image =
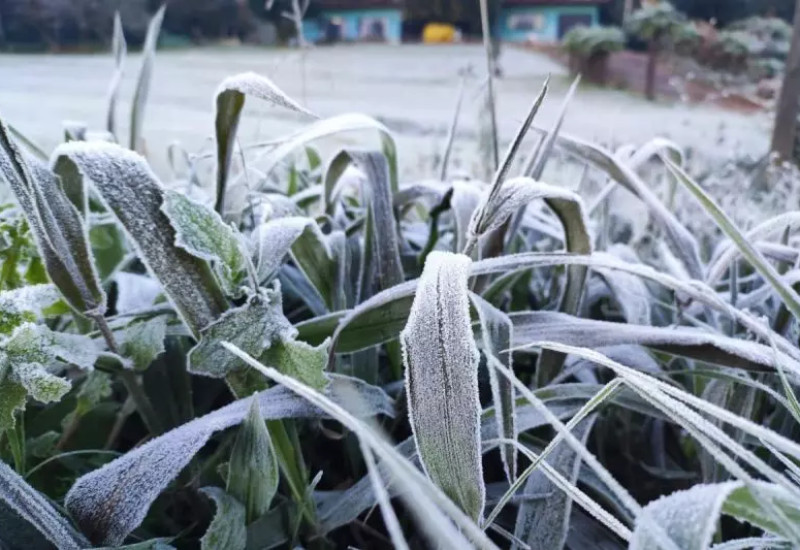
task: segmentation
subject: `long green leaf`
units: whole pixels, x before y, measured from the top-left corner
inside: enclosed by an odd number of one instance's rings
[[[467,256],[433,251],[428,257],[405,328],[401,334],[406,370],[406,389],[409,415],[420,459],[427,474],[461,509],[476,521],[481,517],[485,500],[480,451],[480,435],[478,383],[477,377],[478,355],[470,324],[467,280],[471,261]]]
[[[127,55],[127,45],[120,15],[117,10],[114,17],[114,25],[112,37],[112,54],[114,58],[115,68],[109,88],[108,95],[108,103],[106,119],[106,130],[118,140],[116,117],[116,109],[120,86],[124,75],[124,71],[125,59]]]
[[[703,208],[728,237],[735,243],[743,255],[774,289],[781,298],[786,306],[799,321],[800,319],[800,297],[795,290],[786,283],[774,267],[770,264],[727,215],[722,210],[710,196],[682,169],[665,157],[664,161],[671,172],[697,200]]]
[[[315,116],[294,101],[267,78],[251,72],[239,74],[225,79],[220,85],[216,94],[215,132],[217,152],[216,195],[215,211],[221,215],[225,215],[225,196],[241,113],[245,103],[246,96],[250,95],[282,108],[312,116]]]
[[[499,434],[505,439],[515,441],[517,437],[516,418],[516,404],[513,387],[505,377],[499,376],[494,366],[496,361],[512,370],[513,355],[507,351],[511,346],[513,326],[509,316],[493,306],[472,292],[469,298],[477,311],[480,324],[482,350],[487,360],[492,395]],[[516,450],[511,444],[501,445],[501,455],[507,478],[511,483],[515,480],[517,473],[517,461]]]
[[[64,191],[57,177],[37,160],[23,154],[11,140],[6,125],[0,119],[0,172],[14,193],[28,221],[49,276],[62,293],[68,302],[78,313],[92,316],[101,315],[105,312],[106,296],[101,287],[89,246],[87,228],[81,215]]]
[[[422,475],[416,467],[409,463],[376,433],[341,405],[297,381],[261,364],[234,346],[226,343],[225,347],[265,376],[287,387],[330,415],[349,429],[379,457],[392,475],[393,484],[401,484],[408,493],[408,501],[421,527],[429,536],[432,541],[446,548],[458,549],[470,547],[470,540],[474,547],[482,549],[493,549],[497,548],[474,522],[439,489]],[[360,398],[351,395],[350,404],[357,403]]]
[[[88,541],[73,528],[66,519],[57,512],[48,501],[2,461],[0,461],[0,526],[0,544],[20,549],[25,548],[45,548],[51,545],[64,550],[79,550],[88,546]]]

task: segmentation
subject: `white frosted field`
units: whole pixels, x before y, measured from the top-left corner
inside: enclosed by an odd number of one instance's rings
[[[411,177],[424,175],[443,143],[456,98],[461,67],[472,63],[476,75],[482,75],[486,65],[479,45],[423,46],[361,45],[317,48],[305,53],[305,64],[296,50],[238,47],[159,51],[145,124],[148,155],[158,171],[166,170],[166,147],[177,140],[190,152],[208,148],[212,130],[214,90],[226,75],[252,70],[272,78],[278,86],[321,116],[359,111],[379,118],[397,134],[404,175]],[[745,115],[706,105],[690,106],[668,102],[653,104],[626,92],[584,86],[572,103],[565,125],[566,132],[608,143],[639,143],[657,135],[667,137],[711,157],[759,156],[766,151],[770,120],[766,114]],[[106,93],[112,69],[111,55],[4,55],[0,55],[0,114],[45,148],[53,148],[62,136],[61,120],[85,121],[92,129],[102,129],[105,118]],[[504,77],[497,84],[500,129],[503,139],[509,139],[547,75],[553,74],[553,90],[537,121],[546,127],[555,117],[569,81],[564,69],[540,54],[508,47],[503,54]],[[298,128],[299,121],[294,116],[250,101],[241,135],[243,141],[272,139]],[[474,77],[467,92],[456,156],[457,163],[468,170],[474,161],[474,145],[470,144],[475,133],[481,76]],[[127,64],[118,118],[125,124],[139,62],[139,55],[130,55]]]

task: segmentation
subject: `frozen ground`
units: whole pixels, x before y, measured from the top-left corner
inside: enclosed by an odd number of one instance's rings
[[[483,74],[484,61],[480,45],[435,46],[412,45],[400,46],[362,45],[314,49],[306,53],[305,78],[297,51],[248,48],[203,48],[159,53],[145,123],[145,136],[150,157],[159,171],[164,170],[166,145],[179,140],[191,152],[208,146],[213,126],[213,97],[215,89],[224,76],[252,70],[270,77],[288,93],[322,116],[359,111],[378,117],[397,133],[405,175],[420,175],[441,148],[453,109],[459,80],[458,69],[467,64],[474,65],[476,74]],[[725,157],[747,153],[755,157],[766,151],[769,122],[768,116],[738,114],[712,107],[648,102],[624,92],[584,87],[571,105],[564,131],[604,142],[642,142],[659,134],[713,157]],[[85,121],[94,129],[102,129],[105,114],[106,92],[112,69],[111,55],[0,55],[0,114],[49,150],[61,137],[61,120]],[[503,139],[510,139],[547,73],[553,75],[553,90],[537,121],[547,126],[554,118],[569,81],[562,67],[536,53],[506,47],[502,61],[506,76],[497,83],[500,128]],[[275,138],[298,127],[298,121],[290,115],[248,102],[247,123],[242,132],[243,140]],[[472,82],[462,116],[463,135],[456,152],[463,166],[469,167],[474,150],[468,138],[475,135],[480,81],[477,76]],[[129,58],[118,118],[125,122],[139,62],[138,55]]]

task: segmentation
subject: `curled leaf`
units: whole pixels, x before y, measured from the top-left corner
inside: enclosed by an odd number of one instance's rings
[[[683,550],[706,550],[710,545],[718,523],[723,504],[732,492],[742,485],[739,481],[713,485],[697,485],[687,490],[679,491],[654,501],[646,506],[637,520],[629,550],[645,550],[661,548],[660,539],[653,532],[653,523],[662,528],[665,536],[669,537],[675,546]]]
[[[251,72],[247,72],[226,78],[219,86],[216,96],[216,104],[215,127],[217,147],[217,191],[215,209],[218,213],[223,214],[225,206],[225,195],[230,167],[233,154],[238,126],[246,96],[250,95],[266,101],[280,107],[312,116],[310,112],[306,110],[288,96],[267,78]]]
[[[217,487],[206,487],[200,490],[207,496],[214,501],[217,510],[215,516],[201,540],[201,550],[244,550],[246,546],[247,536],[244,506],[234,498]]]
[[[99,195],[112,211],[135,243],[141,259],[159,280],[184,321],[195,334],[219,317],[227,309],[228,304],[209,266],[205,261],[190,254],[175,245],[176,233],[162,209],[165,194],[162,187],[143,157],[113,144],[98,142],[71,142],[61,145],[54,153],[54,159],[63,156],[72,160],[85,178],[93,183]]]
[[[251,247],[254,251],[254,257],[253,261],[256,269],[258,281],[261,285],[277,272],[295,242],[303,233],[309,225],[316,223],[311,218],[299,217],[285,217],[268,221],[258,227],[253,233]]]
[[[404,278],[400,257],[395,216],[392,201],[392,183],[389,163],[385,155],[379,152],[359,152],[351,151],[350,155],[358,167],[364,172],[369,188],[369,210],[370,222],[367,226],[367,231],[371,231],[372,235],[365,236],[365,243],[371,243],[372,247],[371,254],[364,254],[368,260],[365,267],[367,272],[361,293],[362,297],[372,295],[373,289],[383,290],[402,282]]]
[[[0,172],[14,193],[29,223],[49,277],[62,293],[69,304],[80,314],[101,315],[105,312],[106,297],[100,285],[89,246],[87,230],[81,215],[65,193],[57,177],[37,160],[22,153],[11,140],[6,125],[0,120]]]
[[[106,130],[112,135],[117,137],[116,111],[116,106],[120,87],[124,73],[124,65],[127,54],[127,44],[124,36],[124,32],[121,19],[119,12],[115,12],[112,40],[112,52],[115,62],[115,68],[109,88],[108,95],[108,103],[106,121]]]
[[[427,259],[406,326],[401,335],[405,364],[409,416],[421,462],[427,474],[467,515],[477,521],[482,515],[485,498],[480,447],[480,406],[477,381],[478,353],[473,337],[469,314],[469,303],[467,283],[471,261],[467,256],[433,251]]]

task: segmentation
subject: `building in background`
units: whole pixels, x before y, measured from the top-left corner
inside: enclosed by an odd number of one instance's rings
[[[399,43],[402,38],[402,27],[404,7],[404,0],[319,0],[318,16],[304,20],[304,33],[307,41],[316,43],[349,42],[357,41]]]
[[[599,7],[607,0],[503,0],[501,13],[494,30],[501,40],[508,42],[518,42],[532,40],[551,42],[559,41],[572,28],[578,26],[593,26],[599,24]]]

